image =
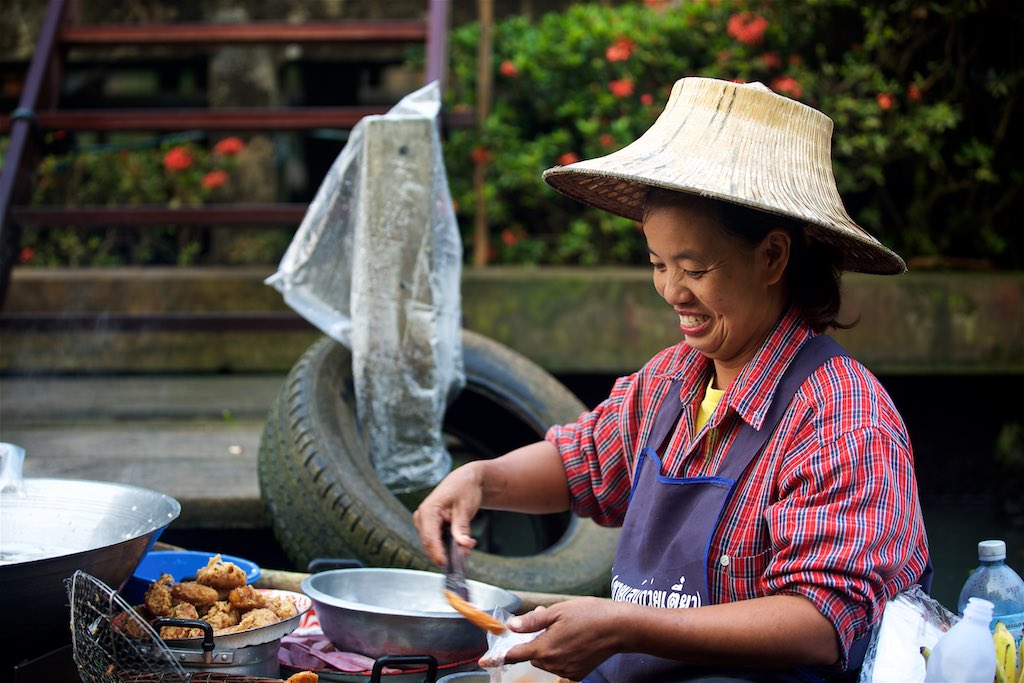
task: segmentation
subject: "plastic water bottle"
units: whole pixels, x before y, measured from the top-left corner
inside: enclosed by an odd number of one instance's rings
[[[985,540],[978,543],[978,553],[979,565],[971,574],[963,586],[958,602],[958,612],[963,615],[969,597],[980,597],[994,604],[994,608],[989,630],[994,632],[996,623],[1001,620],[1014,637],[1019,646],[1022,640],[1022,629],[1024,629],[1024,579],[1005,563],[1006,553],[1005,541],[1000,540]]]
[[[993,604],[981,598],[970,597],[965,608],[963,618],[943,634],[932,649],[926,665],[925,683],[989,683],[994,680],[996,668],[996,655],[988,625],[992,615]]]

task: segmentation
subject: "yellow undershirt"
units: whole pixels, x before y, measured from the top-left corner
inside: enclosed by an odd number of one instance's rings
[[[712,388],[714,377],[712,377],[708,384],[705,395],[700,404],[696,419],[696,430],[698,434],[713,413],[725,392]]]

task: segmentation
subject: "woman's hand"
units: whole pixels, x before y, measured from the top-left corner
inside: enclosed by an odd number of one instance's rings
[[[477,544],[470,534],[470,522],[481,507],[535,514],[559,512],[569,509],[568,487],[560,455],[556,447],[544,440],[517,449],[498,458],[472,461],[450,473],[424,500],[413,515],[414,522],[428,556],[439,565],[445,565],[446,551],[442,538],[442,526],[449,522],[453,538],[462,548],[471,549]]]
[[[479,463],[469,463],[448,474],[423,501],[412,516],[427,555],[440,566],[444,566],[447,558],[447,549],[442,539],[442,529],[445,523],[450,524],[452,537],[460,545],[467,549],[473,548],[476,542],[470,534],[470,523],[480,507],[482,498],[482,481]]]
[[[636,605],[589,597],[568,600],[510,619],[507,626],[515,632],[534,632],[547,629],[531,641],[511,648],[503,659],[506,664],[529,661],[535,666],[573,680],[580,680],[612,654],[620,652],[640,652],[708,667],[748,667],[758,670],[772,670],[806,666],[831,666],[839,660],[840,652],[835,630],[808,598],[799,595],[785,594],[689,609],[674,609]],[[480,665],[493,664],[482,659]]]
[[[540,607],[526,614],[509,619],[507,626],[514,632],[534,632],[547,629],[532,641],[512,647],[506,654],[503,663],[510,664],[526,661],[537,667],[574,681],[582,679],[621,647],[620,635],[624,627],[621,617],[630,606],[607,599],[584,597],[560,602],[546,608]],[[494,666],[499,663],[481,659],[480,666]]]

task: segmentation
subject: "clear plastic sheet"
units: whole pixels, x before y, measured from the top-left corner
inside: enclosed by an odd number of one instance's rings
[[[347,143],[328,171],[275,274],[264,281],[281,292],[286,303],[316,327],[351,350],[358,421],[379,479],[393,492],[402,493],[434,485],[451,469],[451,458],[443,443],[441,427],[448,402],[465,386],[461,339],[461,279],[462,245],[446,177],[437,122],[441,95],[436,81],[405,97],[386,114],[364,117],[352,130]]]
[[[940,637],[960,618],[925,593],[921,586],[916,584],[897,595],[886,604],[879,628],[875,629],[867,650],[858,683],[922,683],[925,678],[925,660],[921,652],[922,645],[932,649]]]
[[[504,664],[504,658],[507,652],[517,645],[531,641],[542,634],[544,630],[527,633],[521,633],[508,630],[500,634],[487,633],[488,651],[482,656],[480,661],[489,675],[490,683],[541,683],[560,681],[559,676],[532,666],[529,662],[521,662],[514,664]],[[491,615],[505,624],[512,615],[501,607],[496,607]]]

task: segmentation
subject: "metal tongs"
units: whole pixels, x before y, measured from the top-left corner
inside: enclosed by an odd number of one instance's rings
[[[465,557],[461,547],[456,542],[453,536],[449,524],[444,524],[442,532],[447,552],[447,563],[445,575],[445,590],[453,593],[469,603],[469,593],[465,570]]]

